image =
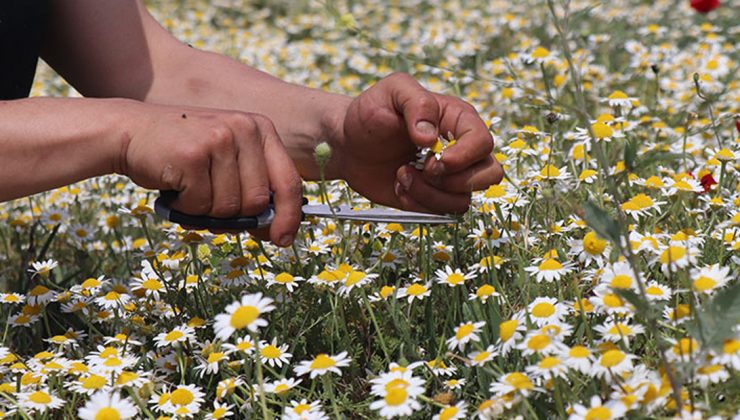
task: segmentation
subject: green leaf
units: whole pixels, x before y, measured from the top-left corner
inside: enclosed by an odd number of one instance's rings
[[[712,300],[704,304],[702,310],[697,313],[692,323],[688,326],[689,332],[693,338],[700,339],[705,349],[712,349],[719,350],[722,346],[724,341],[735,336],[734,328],[740,323],[740,282],[735,282],[735,284],[720,291],[716,294]]]
[[[641,296],[633,291],[628,289],[612,289],[619,297],[625,300],[634,306],[639,313],[646,313],[650,311],[651,307],[649,302]]]
[[[610,240],[614,244],[616,248],[621,248],[620,234],[621,230],[618,221],[611,217],[607,212],[596,205],[589,200],[583,204],[584,216],[585,222],[599,235],[603,238]]]

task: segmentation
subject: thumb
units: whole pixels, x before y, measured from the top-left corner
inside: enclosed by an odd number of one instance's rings
[[[439,103],[434,95],[423,87],[410,75],[403,73],[396,73],[386,78],[396,112],[403,116],[410,139],[418,146],[422,147],[435,145],[439,131],[440,109]]]

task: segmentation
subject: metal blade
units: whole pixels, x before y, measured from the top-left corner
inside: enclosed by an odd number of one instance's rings
[[[383,208],[374,208],[363,210],[355,210],[346,205],[336,206],[331,207],[328,205],[304,205],[302,208],[303,213],[308,216],[326,217],[347,220],[396,223],[419,224],[446,224],[457,223],[457,219],[448,216],[414,212]]]

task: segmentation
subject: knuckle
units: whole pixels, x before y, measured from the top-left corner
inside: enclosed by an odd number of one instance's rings
[[[241,201],[239,197],[235,195],[230,195],[220,199],[215,203],[213,205],[210,212],[215,216],[220,217],[226,217],[233,216],[239,213],[241,209]]]
[[[208,142],[209,146],[218,149],[228,147],[231,143],[233,139],[233,135],[228,125],[224,124],[220,125],[216,125],[210,128],[208,135]]]
[[[268,207],[270,199],[269,190],[264,186],[256,186],[248,188],[245,192],[245,197],[241,207],[241,210],[251,214],[257,214],[262,212]]]
[[[409,74],[404,72],[397,71],[392,73],[387,77],[388,80],[398,82],[405,82],[411,79],[413,79]]]

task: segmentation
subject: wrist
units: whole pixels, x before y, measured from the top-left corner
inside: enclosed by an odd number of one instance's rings
[[[334,95],[331,105],[326,108],[321,116],[320,120],[321,134],[316,143],[326,142],[330,145],[332,150],[331,157],[325,166],[324,170],[326,179],[344,179],[345,172],[342,164],[343,160],[343,147],[345,143],[344,127],[344,123],[348,108],[352,100],[351,97],[340,95]]]

